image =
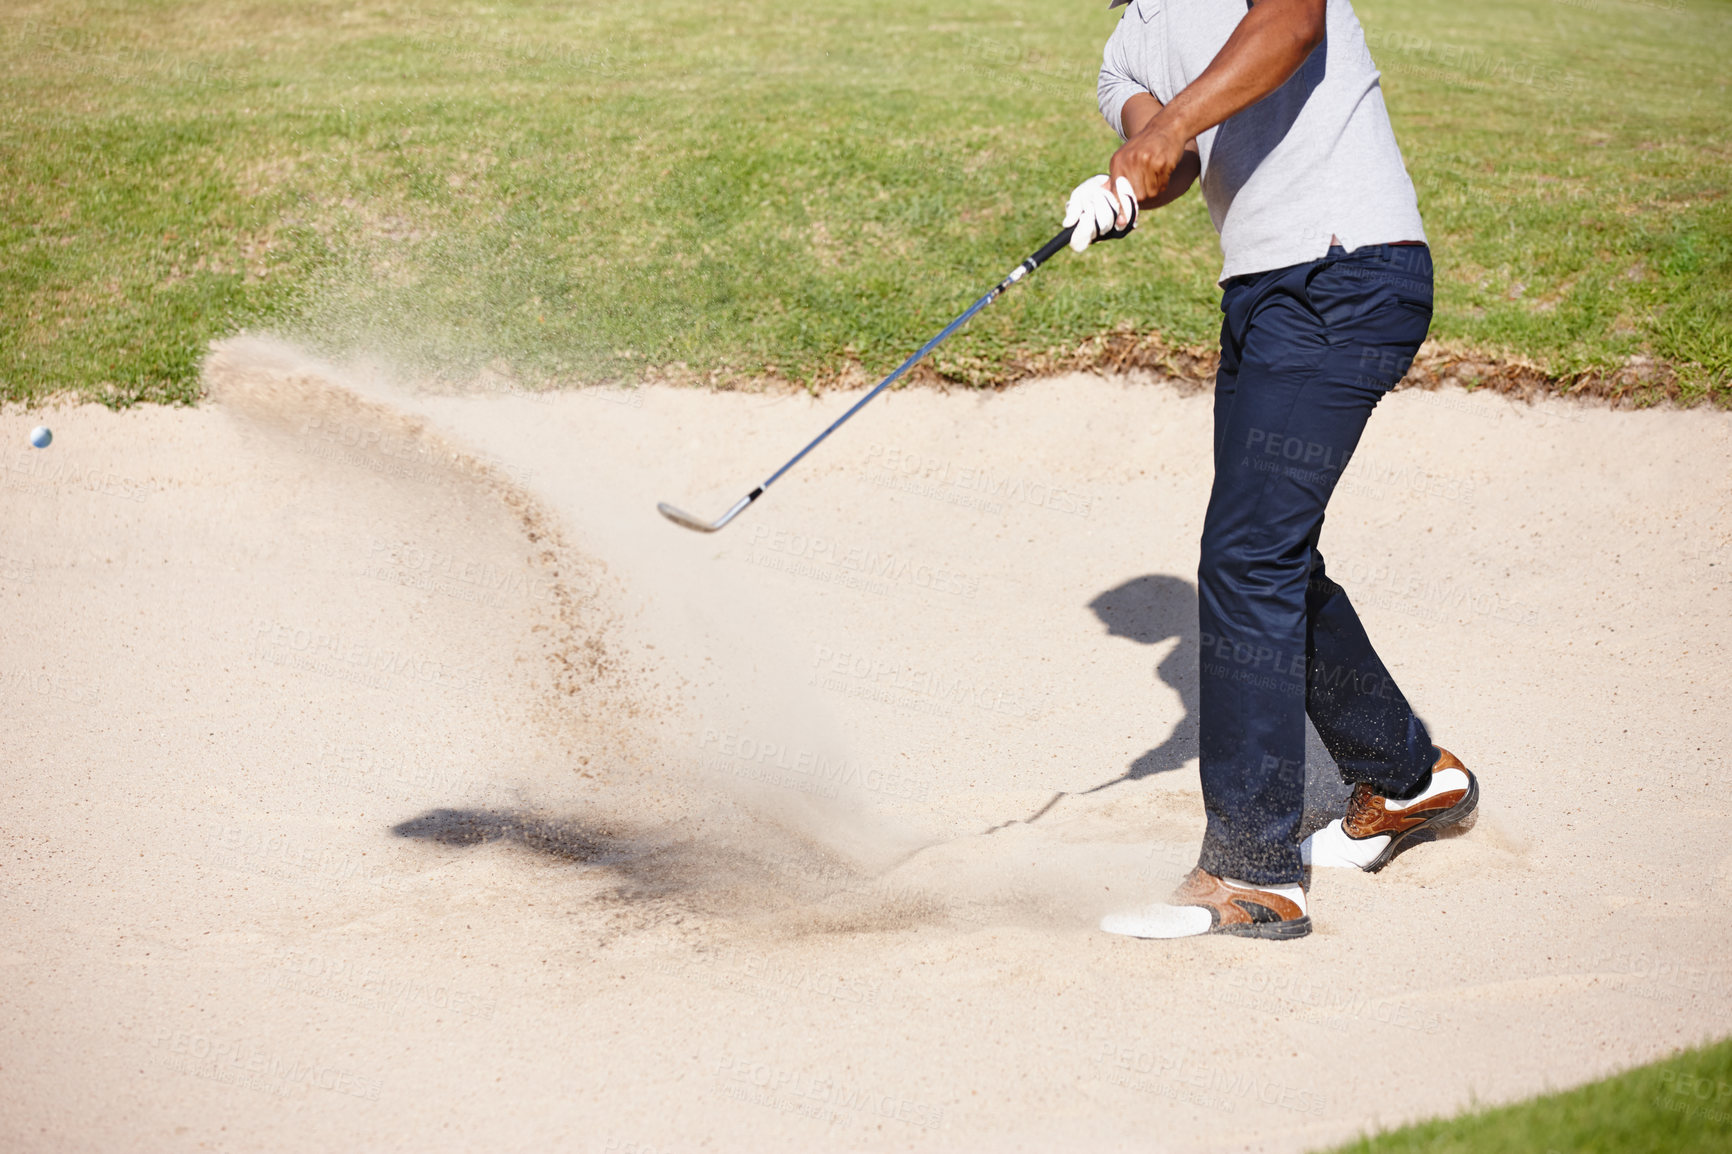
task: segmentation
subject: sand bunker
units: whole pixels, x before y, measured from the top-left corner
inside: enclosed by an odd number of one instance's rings
[[[1318,933],[1298,943],[1119,941],[1091,929],[1101,910],[1163,892],[1193,862],[1203,823],[1196,777],[1195,545],[1208,483],[1209,400],[1144,381],[1073,376],[994,394],[911,391],[884,397],[722,535],[685,534],[653,514],[660,498],[712,516],[852,399],[603,389],[539,397],[489,377],[459,396],[248,338],[217,347],[207,368],[213,401],[196,410],[6,412],[0,476],[0,703],[9,727],[0,1142],[9,1149],[752,1149],[1303,1150],[1383,1124],[1579,1082],[1732,1029],[1732,945],[1718,912],[1732,893],[1725,676],[1732,633],[1732,418],[1708,411],[1622,413],[1453,392],[1395,394],[1380,408],[1331,512],[1324,548],[1410,698],[1484,781],[1483,818],[1469,834],[1407,852],[1379,876],[1320,874],[1311,892]],[[1308,821],[1326,820],[1344,795],[1314,740]],[[24,447],[35,423],[56,429],[50,450]]]

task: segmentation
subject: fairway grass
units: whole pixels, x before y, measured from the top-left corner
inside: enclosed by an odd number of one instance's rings
[[[1662,1061],[1575,1089],[1508,1106],[1414,1125],[1336,1148],[1331,1154],[1719,1154],[1732,1148],[1732,1044],[1732,1039],[1690,1050]]]
[[[1055,231],[1068,189],[1103,166],[1116,142],[1094,109],[1094,73],[1116,16],[1093,2],[775,4],[751,0],[647,6],[281,3],[251,6],[54,0],[1,13],[0,399],[27,400],[64,392],[113,404],[194,400],[208,341],[247,328],[275,331],[329,353],[373,352],[416,372],[468,377],[488,368],[534,386],[606,380],[783,378],[809,384],[886,370]],[[1449,347],[1532,361],[1562,389],[1615,379],[1635,400],[1728,398],[1732,368],[1732,107],[1724,67],[1732,5],[1726,2],[1361,0],[1359,7],[1438,258],[1437,337]],[[997,385],[1027,363],[1110,332],[1156,333],[1167,346],[1205,346],[1218,328],[1218,243],[1194,192],[1115,247],[1055,261],[940,350],[934,366],[952,381]]]

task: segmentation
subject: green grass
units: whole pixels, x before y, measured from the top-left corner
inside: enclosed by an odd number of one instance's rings
[[[197,399],[197,365],[209,340],[249,327],[277,331],[333,352],[367,348],[419,370],[464,376],[487,364],[536,383],[714,373],[824,380],[857,363],[873,373],[891,365],[1053,231],[1067,190],[1103,165],[1115,142],[1094,111],[1093,75],[1115,16],[1090,3],[835,0],[822,6],[743,0],[632,5],[278,2],[263,4],[51,1],[0,12],[0,400],[68,392],[116,404]],[[1532,358],[1555,376],[1614,369],[1640,354],[1679,365],[1686,398],[1732,393],[1732,106],[1724,67],[1732,0],[1685,0],[1676,8],[1607,0],[1362,0],[1360,6],[1437,254],[1441,288],[1435,335],[1464,348]],[[1217,242],[1195,194],[1150,220],[1133,241],[1051,266],[942,349],[937,366],[952,378],[991,384],[1016,360],[1126,326],[1183,345],[1211,342],[1217,326]]]
[[[1548,1095],[1523,1103],[1415,1125],[1339,1147],[1334,1154],[1720,1154],[1732,1148],[1732,1044],[1732,1039],[1697,1049],[1567,1092]]]

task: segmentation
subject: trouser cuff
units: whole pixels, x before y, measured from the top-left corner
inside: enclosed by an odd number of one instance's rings
[[[1302,884],[1303,866],[1298,846],[1290,843],[1278,845],[1258,844],[1245,844],[1235,847],[1224,838],[1216,837],[1212,831],[1205,838],[1199,860],[1199,867],[1218,877],[1228,877],[1262,886],[1281,886]]]
[[[1349,784],[1369,784],[1379,795],[1398,800],[1414,797],[1428,785],[1432,769],[1441,755],[1432,743],[1422,723],[1415,716],[1410,723],[1405,747],[1398,758],[1359,759],[1338,758],[1337,763],[1342,779]]]

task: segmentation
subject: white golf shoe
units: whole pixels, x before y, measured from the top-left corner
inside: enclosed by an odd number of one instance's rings
[[[1168,903],[1157,903],[1132,911],[1108,915],[1099,922],[1102,931],[1136,938],[1165,939],[1215,934],[1281,939],[1302,937],[1312,932],[1303,891],[1299,886],[1263,886],[1215,876],[1197,867],[1185,878]]]
[[[1433,767],[1430,781],[1417,797],[1397,801],[1377,794],[1369,784],[1356,784],[1349,800],[1346,816],[1332,821],[1300,843],[1303,864],[1320,868],[1356,868],[1376,873],[1394,857],[1406,840],[1423,830],[1434,830],[1458,824],[1473,813],[1478,804],[1478,780],[1449,752],[1439,748],[1439,756]]]

